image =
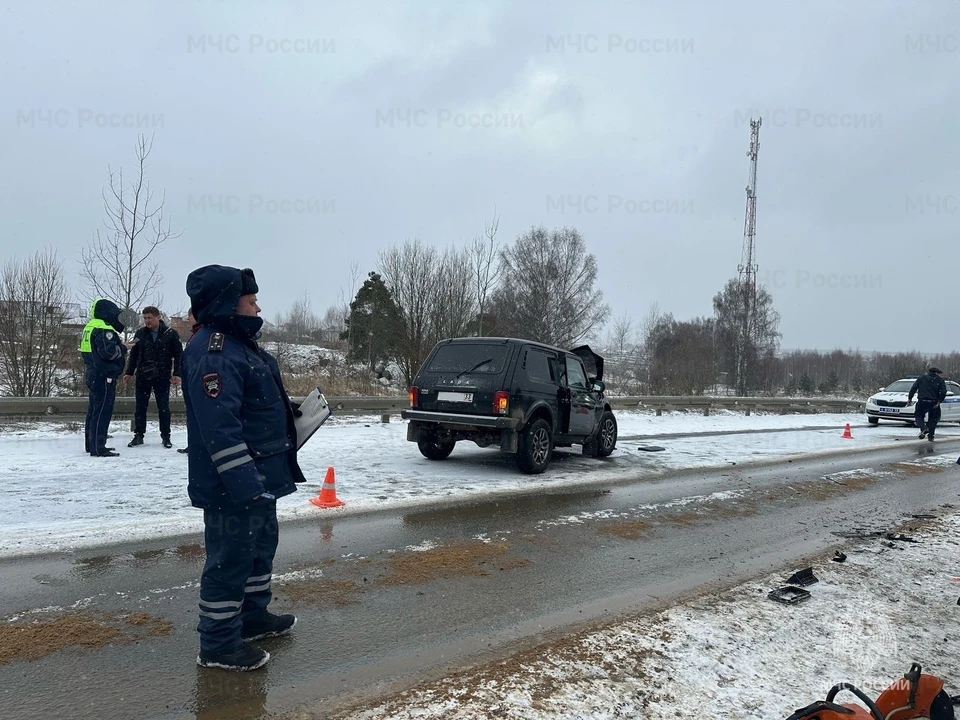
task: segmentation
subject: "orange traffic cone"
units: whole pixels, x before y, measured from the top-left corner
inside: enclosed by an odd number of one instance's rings
[[[845,426],[844,431],[841,438],[848,439],[854,439],[851,430],[851,426],[848,422]]]
[[[309,502],[321,508],[331,508],[346,505],[343,501],[338,500],[336,496],[334,467],[328,467],[321,490],[317,497],[310,498]]]

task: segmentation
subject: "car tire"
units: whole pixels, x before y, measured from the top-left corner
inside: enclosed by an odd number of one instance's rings
[[[455,440],[441,440],[434,434],[422,434],[418,442],[418,448],[422,455],[427,458],[433,460],[445,460],[452,452],[455,445]]]
[[[530,423],[521,433],[516,458],[517,465],[524,472],[530,474],[538,474],[543,472],[548,466],[553,448],[553,435],[551,425],[544,418],[539,418]]]
[[[600,427],[597,439],[597,453],[599,457],[608,457],[615,450],[618,433],[618,428],[616,419],[612,412],[606,410],[601,417],[600,422]]]
[[[878,425],[879,423],[879,418],[873,417],[868,417],[868,423],[872,425]]]

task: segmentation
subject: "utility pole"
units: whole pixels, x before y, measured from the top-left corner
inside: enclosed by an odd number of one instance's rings
[[[736,387],[738,395],[745,396],[748,371],[748,356],[753,345],[757,295],[757,275],[758,267],[755,256],[757,163],[759,148],[759,134],[762,118],[750,121],[751,133],[749,149],[747,155],[750,159],[749,181],[746,190],[746,203],[744,235],[741,263],[738,267],[738,282],[741,295],[741,319],[740,338],[736,345],[737,357],[737,367]]]

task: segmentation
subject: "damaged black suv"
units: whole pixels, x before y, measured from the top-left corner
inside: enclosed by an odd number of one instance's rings
[[[602,358],[585,345],[569,351],[531,341],[511,338],[472,337],[443,340],[434,348],[421,367],[410,390],[410,409],[400,413],[408,421],[407,440],[417,443],[423,456],[436,460],[448,458],[458,440],[471,440],[481,447],[498,446],[501,451],[515,454],[518,467],[529,474],[541,473],[547,468],[553,448],[581,444],[584,456],[608,457],[617,445],[617,422],[604,393]]]

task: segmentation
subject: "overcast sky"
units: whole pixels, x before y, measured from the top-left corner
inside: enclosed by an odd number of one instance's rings
[[[602,288],[615,313],[641,318],[654,302],[680,319],[712,314],[711,298],[737,270],[742,250],[750,116],[761,115],[756,262],[782,316],[783,348],[949,351],[958,348],[960,153],[960,1],[760,2],[701,0],[605,2],[551,1],[225,2],[53,2],[34,0],[0,9],[0,235],[4,257],[53,246],[68,260],[73,282],[81,248],[103,222],[101,196],[109,165],[132,171],[137,131],[156,134],[148,175],[180,237],[162,248],[165,310],[186,308],[185,275],[200,264],[219,263],[254,267],[267,320],[307,290],[318,315],[335,302],[355,260],[366,276],[384,247],[415,237],[438,246],[465,241],[481,231],[497,206],[502,239],[510,241],[532,225],[578,227],[598,261]]]

